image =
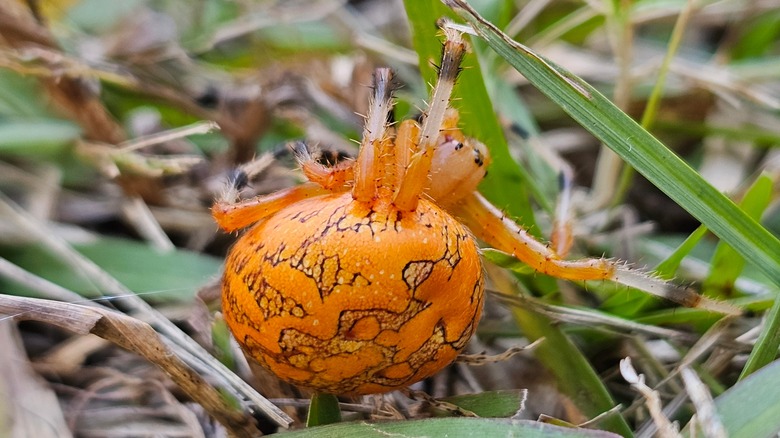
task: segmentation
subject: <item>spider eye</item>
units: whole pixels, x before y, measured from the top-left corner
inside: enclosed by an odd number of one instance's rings
[[[475,148],[474,151],[475,156],[474,161],[480,167],[484,165],[484,161],[483,156],[480,150]]]

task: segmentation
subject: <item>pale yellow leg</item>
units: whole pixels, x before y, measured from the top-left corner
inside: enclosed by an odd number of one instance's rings
[[[456,31],[445,28],[446,39],[444,45],[442,63],[428,110],[422,125],[417,151],[412,156],[404,177],[393,201],[397,208],[404,211],[411,211],[415,209],[422,193],[428,185],[428,180],[436,147],[442,130],[449,128],[448,123],[457,123],[457,116],[452,120],[452,112],[448,112],[451,95],[466,47],[461,35]]]
[[[373,93],[368,112],[359,153],[355,168],[355,183],[352,191],[354,199],[363,202],[369,202],[376,198],[379,183],[383,174],[381,154],[384,144],[388,141],[387,122],[387,115],[392,107],[392,70],[385,68],[375,70],[374,76]]]
[[[354,161],[350,160],[343,161],[331,166],[327,166],[320,163],[312,157],[305,143],[301,142],[295,142],[290,146],[304,174],[309,181],[317,184],[328,190],[342,190],[346,188],[347,184],[354,180]]]
[[[478,238],[495,248],[509,253],[539,272],[559,278],[571,280],[608,280],[644,291],[689,307],[698,307],[721,313],[732,314],[739,314],[740,310],[727,303],[709,299],[698,294],[694,291],[663,280],[643,271],[630,268],[621,262],[603,258],[595,258],[576,260],[564,260],[549,246],[537,240],[524,229],[505,216],[476,191],[454,207],[454,211]]]
[[[217,200],[212,207],[212,215],[220,227],[227,232],[231,232],[244,228],[272,215],[287,206],[307,198],[332,193],[318,184],[308,183],[278,191],[274,193],[236,202],[232,202],[228,200]]]

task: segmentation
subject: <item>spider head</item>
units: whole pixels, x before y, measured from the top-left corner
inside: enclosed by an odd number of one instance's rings
[[[464,137],[459,131],[451,135],[445,134],[441,136],[440,143],[434,155],[430,173],[431,177],[426,193],[440,205],[452,205],[477,189],[478,185],[485,176],[490,159],[489,153],[486,146],[476,139]]]

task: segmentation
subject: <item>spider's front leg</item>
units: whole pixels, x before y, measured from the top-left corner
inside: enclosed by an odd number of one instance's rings
[[[565,260],[548,245],[537,240],[524,229],[506,216],[476,191],[461,200],[455,208],[455,212],[476,236],[495,248],[509,253],[530,266],[537,271],[558,278],[578,281],[593,280],[608,280],[646,292],[672,301],[688,307],[696,307],[726,314],[739,314],[740,310],[727,303],[714,300],[700,295],[691,289],[682,287],[653,276],[648,273],[629,268],[625,263],[605,258],[591,258],[576,260]]]
[[[216,200],[211,210],[215,220],[224,231],[231,232],[247,227],[270,216],[288,206],[304,199],[344,190],[354,177],[353,162],[346,161],[330,167],[321,164],[314,159],[303,142],[294,142],[290,147],[305,175],[310,182],[278,191],[271,194],[239,201],[239,191],[248,185],[250,180],[268,166],[273,159],[270,153],[238,168],[228,182],[226,189]]]

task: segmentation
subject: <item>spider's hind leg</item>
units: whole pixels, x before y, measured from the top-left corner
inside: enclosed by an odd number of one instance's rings
[[[604,258],[589,258],[574,260],[565,260],[553,248],[536,239],[520,226],[504,215],[477,192],[461,200],[454,211],[476,236],[493,247],[511,254],[538,272],[562,279],[579,281],[594,280],[605,280],[641,290],[647,293],[690,307],[696,307],[726,314],[739,314],[740,310],[728,303],[714,300],[700,295],[690,288],[682,287],[637,269],[632,269],[623,262]]]

